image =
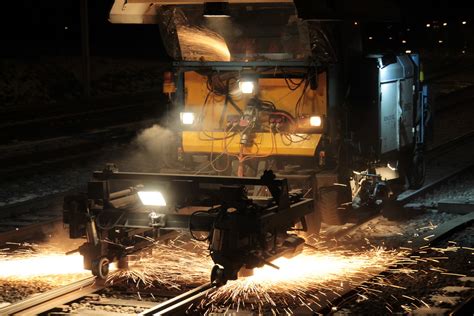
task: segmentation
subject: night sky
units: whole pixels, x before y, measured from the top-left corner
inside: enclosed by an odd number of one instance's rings
[[[2,49],[0,53],[4,56],[55,55],[81,55],[80,0],[15,0],[11,8],[14,14],[5,16],[2,22],[0,37]],[[113,0],[89,0],[89,18],[91,55],[124,56],[130,55],[145,56],[155,56],[166,57],[161,41],[157,25],[119,25],[109,23],[107,19]]]
[[[361,29],[366,46],[383,47],[397,51],[431,49],[443,49],[449,52],[460,53],[469,53],[473,45],[473,29],[474,21],[470,16],[471,9],[461,1],[377,1],[373,0],[355,1],[318,1],[296,0],[299,15],[304,18],[341,18]],[[42,55],[80,55],[80,0],[16,0],[7,5],[2,5],[2,13],[0,36],[1,54],[5,57],[14,57]],[[109,10],[114,0],[89,0],[91,55],[102,56],[131,56],[167,59],[159,35],[158,25],[112,25],[107,20]]]

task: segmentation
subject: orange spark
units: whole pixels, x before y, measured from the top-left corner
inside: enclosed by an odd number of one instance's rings
[[[181,53],[184,60],[191,60],[198,61],[202,60],[207,61],[231,61],[231,55],[227,45],[223,37],[216,33],[206,29],[194,27],[180,26],[178,29],[178,38],[179,40]]]
[[[360,252],[355,252],[339,249],[323,249],[319,250],[305,249],[302,254],[290,259],[280,258],[272,262],[280,268],[278,269],[267,266],[255,270],[253,276],[229,282],[224,286],[212,293],[200,305],[211,312],[218,312],[224,308],[247,309],[251,306],[259,310],[268,308],[277,313],[283,308],[305,305],[307,308],[324,300],[325,294],[330,292],[338,294],[345,285],[356,286],[392,265],[401,262],[403,257],[406,253],[377,248]]]
[[[84,273],[89,273],[91,272],[83,269],[83,260],[81,255],[77,254],[66,256],[65,254],[57,253],[52,253],[50,254],[38,254],[30,256],[15,256],[7,257],[0,261],[0,278],[5,278],[24,279],[49,275],[71,274]]]

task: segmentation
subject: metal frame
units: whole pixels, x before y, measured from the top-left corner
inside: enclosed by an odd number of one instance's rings
[[[84,257],[84,266],[100,277],[106,277],[109,261],[118,260],[148,245],[161,234],[160,230],[188,229],[192,231],[207,231],[210,235],[206,238],[209,243],[210,254],[215,264],[211,279],[222,285],[229,279],[236,279],[238,272],[243,266],[250,268],[261,266],[280,256],[293,255],[300,252],[305,239],[288,233],[298,221],[306,231],[305,216],[313,211],[313,200],[301,196],[289,194],[287,179],[277,177],[270,171],[265,171],[261,177],[233,177],[126,172],[120,172],[110,163],[103,171],[95,171],[86,196],[70,199],[65,205],[65,223],[78,232],[73,238],[87,238],[87,242],[79,247],[79,251]],[[110,192],[110,181],[131,180],[146,183],[166,182],[177,186],[173,189],[182,197],[193,200],[189,203],[173,202],[169,206],[197,208],[192,214],[176,214],[158,210],[142,209],[137,204],[135,187],[116,192]],[[243,187],[247,185],[268,187],[272,197],[263,203],[252,202]],[[191,195],[186,188],[190,183],[193,187]],[[102,216],[107,220],[105,225],[100,223]],[[198,184],[213,184],[217,187],[202,186]],[[104,242],[105,238],[110,238],[110,242]],[[271,240],[267,240],[268,234],[272,236]]]
[[[246,68],[265,67],[293,67],[300,68],[315,67],[318,65],[314,61],[308,60],[270,60],[268,61],[251,61],[247,62],[241,61],[231,61],[227,62],[217,61],[183,61],[173,62],[173,66],[177,68],[188,70],[193,70],[197,69],[201,70],[204,68],[211,68],[215,70],[242,70]]]
[[[103,181],[114,180],[129,180],[152,181],[177,182],[191,182],[226,185],[252,185],[267,186],[279,208],[285,208],[289,207],[288,187],[288,183],[287,179],[274,177],[274,175],[269,173],[264,174],[261,178],[257,177],[235,177],[213,176],[212,177],[199,175],[166,174],[152,173],[121,172],[101,171],[96,171],[92,174],[94,179]]]

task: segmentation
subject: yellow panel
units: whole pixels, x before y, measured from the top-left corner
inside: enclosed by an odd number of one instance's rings
[[[220,126],[219,123],[223,110],[225,98],[219,96],[209,95],[206,105],[204,106],[205,101],[208,94],[207,83],[207,77],[191,71],[185,73],[185,111],[194,112],[202,119],[202,127],[205,131],[220,129],[224,129],[225,126]],[[260,99],[273,102],[277,109],[287,111],[296,117],[295,108],[296,104],[302,93],[304,88],[304,84],[294,91],[289,90],[283,78],[263,78],[258,81]],[[308,88],[301,102],[302,106],[299,115],[326,115],[327,111],[326,77],[326,73],[322,73],[318,75],[318,89],[314,91]],[[240,109],[244,109],[251,95],[241,95],[239,98],[234,100]],[[234,115],[238,113],[232,106],[228,105],[225,115]],[[224,116],[224,124],[227,123]],[[293,81],[299,81],[298,78]]]
[[[185,72],[185,111],[194,112],[200,120],[200,131],[183,131],[183,148],[184,152],[218,153],[226,151],[233,154],[238,154],[240,150],[240,135],[227,139],[226,144],[221,140],[212,141],[208,136],[216,138],[221,138],[225,136],[225,132],[217,132],[223,130],[227,121],[225,116],[239,114],[232,106],[228,104],[223,121],[224,127],[220,125],[225,100],[223,96],[209,95],[206,105],[204,105],[208,93],[207,84],[207,77],[194,72]],[[294,143],[287,140],[284,135],[267,133],[256,133],[253,146],[244,148],[244,154],[263,155],[286,155],[313,156],[321,136],[320,134],[308,134],[309,140],[302,140],[294,136]],[[258,97],[263,100],[273,102],[277,109],[286,111],[296,116],[295,106],[303,92],[304,82],[298,89],[291,91],[283,78],[260,78],[258,82]],[[327,94],[326,73],[321,73],[318,77],[318,89],[314,91],[308,88],[301,100],[298,115],[327,115]],[[240,109],[244,109],[251,96],[243,94],[233,99]],[[299,82],[299,79],[294,79],[293,82]]]
[[[316,148],[321,138],[321,134],[297,134],[301,137],[291,135],[292,141],[279,134],[265,133],[255,133],[254,145],[250,147],[242,147],[244,155],[256,155],[260,156],[279,155],[313,156]],[[238,134],[224,140],[220,140],[229,134],[228,133],[220,132],[183,131],[183,152],[218,153],[226,152],[230,154],[239,154],[241,148],[240,137]],[[301,136],[308,139],[302,140]],[[219,140],[212,140],[214,138]]]

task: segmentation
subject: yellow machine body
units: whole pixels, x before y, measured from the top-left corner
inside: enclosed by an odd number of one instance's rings
[[[209,92],[207,85],[207,77],[190,70],[184,75],[185,98],[184,112],[194,112],[198,120],[192,130],[185,130],[182,134],[183,151],[189,153],[218,153],[239,154],[259,156],[287,155],[296,156],[313,156],[321,137],[321,133],[287,133],[255,132],[252,136],[252,146],[244,146],[240,145],[240,135],[225,130],[226,118],[221,127],[221,117],[224,109],[225,97],[212,95],[207,96]],[[318,88],[314,90],[307,88],[303,96],[304,85],[300,85],[296,90],[290,90],[284,78],[259,78],[256,91],[260,99],[273,102],[278,110],[283,110],[295,116],[295,106],[301,97],[299,114],[306,117],[317,115],[323,117],[327,114],[327,88],[326,73],[319,73],[318,78]],[[233,99],[240,109],[244,110],[251,95],[242,94]],[[225,115],[238,115],[237,111],[228,104]],[[268,115],[262,115],[259,122],[264,125],[268,123]]]

